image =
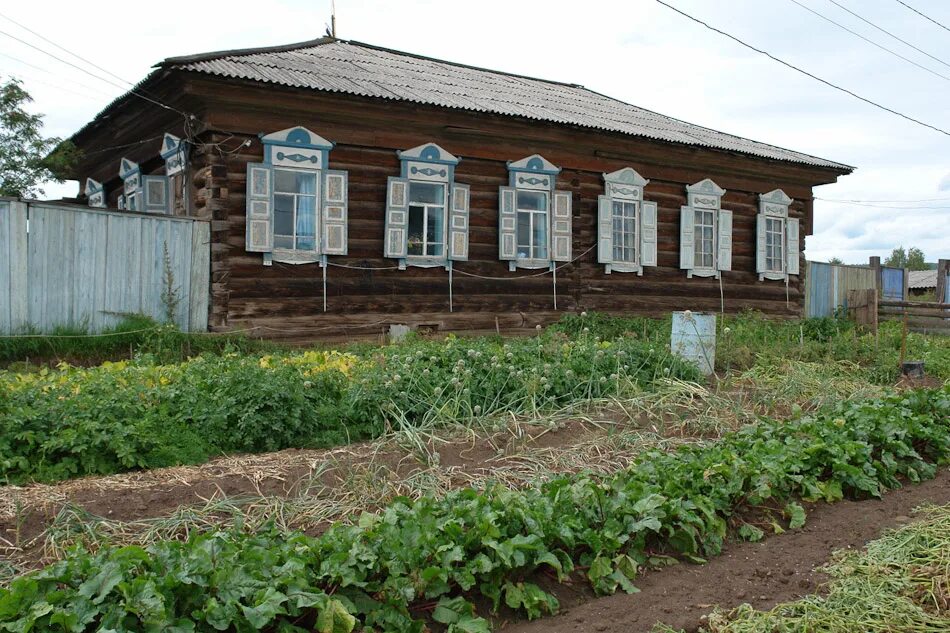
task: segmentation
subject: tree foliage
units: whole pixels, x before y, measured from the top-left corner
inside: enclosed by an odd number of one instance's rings
[[[842,259],[838,257],[831,257],[833,258],[829,259],[828,263],[834,265],[841,265],[844,263]]]
[[[923,251],[915,247],[911,247],[907,251],[901,246],[894,249],[889,257],[885,260],[884,265],[889,267],[902,268],[906,268],[909,270],[928,270]]]
[[[0,88],[0,196],[29,197],[43,196],[44,192],[40,185],[47,181],[63,182],[68,171],[76,160],[77,150],[71,142],[55,137],[44,138],[42,134],[43,114],[30,114],[25,107],[33,100],[17,78],[10,78]]]

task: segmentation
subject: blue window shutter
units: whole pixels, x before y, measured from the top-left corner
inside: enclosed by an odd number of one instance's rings
[[[389,177],[387,187],[387,203],[385,221],[384,248],[384,256],[390,258],[405,258],[407,254],[407,245],[409,190],[409,182],[408,178]]]
[[[613,261],[613,229],[612,206],[611,199],[605,195],[600,195],[598,198],[598,262],[604,264],[611,264]]]
[[[516,241],[516,222],[517,218],[516,207],[516,201],[517,193],[514,187],[499,187],[499,260],[515,260],[517,256]]]
[[[733,216],[732,211],[724,209],[720,209],[718,213],[718,238],[717,261],[717,268],[721,271],[731,271],[732,255],[732,234]]]
[[[273,252],[273,170],[271,166],[263,163],[249,163],[247,167],[246,202],[246,251],[251,252]]]
[[[322,250],[324,254],[343,255],[348,254],[348,172],[339,170],[328,170],[324,176],[323,199],[323,229]]]
[[[463,261],[468,260],[469,252],[469,226],[470,204],[470,186],[463,184],[454,184],[452,188],[448,232],[448,255],[450,260]]]

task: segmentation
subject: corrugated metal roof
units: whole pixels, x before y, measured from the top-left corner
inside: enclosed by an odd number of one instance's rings
[[[160,66],[294,87],[404,101],[574,125],[695,146],[703,146],[773,159],[836,169],[846,173],[854,170],[850,166],[691,124],[622,102],[576,85],[543,80],[477,68],[376,47],[361,43],[326,38],[319,40],[278,47],[230,51],[167,59]]]
[[[937,270],[925,270],[921,271],[908,271],[908,287],[913,289],[932,288],[936,288],[937,284]]]

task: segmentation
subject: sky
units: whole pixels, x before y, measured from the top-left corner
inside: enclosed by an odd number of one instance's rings
[[[856,172],[815,190],[815,234],[806,239],[806,257],[820,262],[836,256],[847,263],[865,263],[870,255],[886,256],[897,246],[922,248],[928,261],[950,257],[950,137],[883,111],[796,72],[678,14],[654,0],[546,2],[401,0],[397,2],[336,0],[338,37],[488,68],[573,83],[679,119],[855,166]],[[45,114],[46,134],[68,137],[129,86],[67,54],[11,22],[17,22],[126,81],[137,82],[165,57],[226,49],[284,44],[322,36],[329,21],[331,0],[289,0],[209,2],[170,0],[141,13],[126,2],[95,1],[71,3],[36,0],[0,6],[0,30],[114,82],[109,84],[0,33],[0,77],[18,76],[35,99],[31,110]],[[666,0],[669,4],[775,56],[868,99],[950,132],[950,32],[892,0]],[[950,2],[943,0],[904,0],[908,4],[950,29]],[[78,183],[46,185],[47,197],[76,196]],[[841,8],[848,9],[920,49],[922,54]],[[823,15],[874,42],[867,42],[814,14]]]

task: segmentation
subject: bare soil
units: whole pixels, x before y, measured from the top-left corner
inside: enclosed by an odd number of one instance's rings
[[[560,633],[583,631],[637,633],[650,631],[657,622],[690,632],[698,630],[714,606],[729,610],[745,603],[762,610],[820,591],[828,577],[817,569],[828,561],[835,550],[859,548],[880,535],[883,530],[911,522],[914,508],[930,503],[950,504],[950,469],[942,468],[935,479],[889,492],[881,500],[843,501],[832,504],[805,504],[809,519],[803,528],[768,537],[757,543],[729,542],[721,555],[702,565],[681,564],[647,573],[635,583],[640,593],[594,598],[585,587],[556,589],[563,610],[558,615],[531,622],[503,622],[500,630],[506,633]]]

